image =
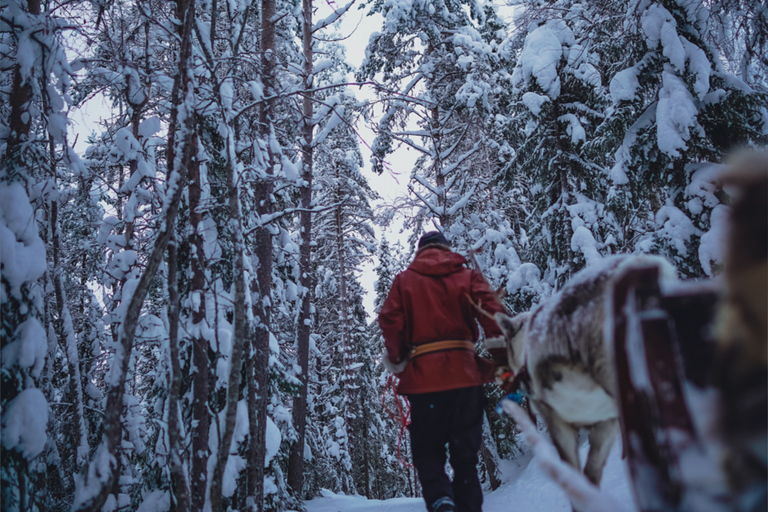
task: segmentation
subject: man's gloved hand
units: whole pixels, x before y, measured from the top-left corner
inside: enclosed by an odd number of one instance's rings
[[[392,361],[389,357],[388,351],[385,348],[382,354],[382,359],[386,369],[391,373],[399,377],[404,370],[409,360],[409,359],[406,355],[405,359],[397,363],[392,362]]]

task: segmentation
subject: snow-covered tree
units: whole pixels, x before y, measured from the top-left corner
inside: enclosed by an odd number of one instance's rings
[[[614,73],[604,78],[610,83],[611,106],[599,131],[601,135],[619,142],[608,175],[610,182],[608,206],[618,220],[617,245],[620,249],[661,252],[672,258],[682,274],[692,276],[711,272],[712,254],[699,254],[701,238],[721,221],[710,163],[720,163],[727,154],[744,145],[762,143],[766,141],[766,97],[725,71],[705,39],[708,29],[708,12],[704,2],[665,1],[642,2],[628,6],[623,30],[624,55]]]
[[[374,170],[381,173],[387,165],[386,159],[395,148],[402,146],[415,150],[419,156],[411,177],[410,189],[418,199],[420,212],[406,223],[418,232],[423,224],[432,222],[446,229],[469,203],[482,201],[480,190],[497,164],[502,145],[488,137],[509,83],[510,62],[514,58],[506,41],[506,33],[493,8],[474,2],[431,2],[371,3],[372,12],[379,12],[385,18],[382,31],[371,36],[364,62],[359,73],[361,77],[379,81],[379,99],[383,113],[376,127],[377,135],[373,145]]]
[[[355,100],[350,91],[344,90],[320,96],[321,110],[326,109],[334,113],[320,125],[316,141],[314,170],[316,187],[324,192],[317,197],[316,204],[321,211],[315,219],[317,248],[314,255],[317,275],[315,294],[317,348],[314,378],[319,382],[314,391],[322,395],[322,402],[311,404],[309,412],[311,435],[308,443],[313,451],[313,485],[339,489],[345,492],[358,492],[360,473],[354,470],[353,461],[359,458],[357,452],[362,441],[357,426],[359,420],[361,385],[358,371],[364,364],[360,359],[369,355],[362,344],[366,321],[362,308],[362,291],[356,279],[361,266],[370,256],[374,240],[372,221],[374,216],[370,203],[376,196],[361,173],[362,158],[350,119],[354,112]]]
[[[600,57],[594,53],[589,28],[582,20],[584,12],[577,8],[568,10],[565,2],[559,2],[567,14],[546,21],[532,22],[513,75],[517,115],[515,121],[521,142],[505,171],[504,181],[513,185],[516,178],[529,186],[527,219],[532,220],[532,225],[521,225],[527,232],[527,256],[543,270],[545,281],[555,286],[561,286],[572,273],[604,252],[610,252],[613,239],[603,203],[605,195],[601,167],[586,156],[583,150],[585,142],[592,138],[595,128],[601,120],[604,100],[600,75],[596,67]]]
[[[62,42],[68,10],[57,3],[45,4],[32,0],[3,2],[0,6],[0,44],[3,48],[0,77],[0,229],[0,333],[2,356],[0,415],[2,434],[2,467],[0,471],[0,506],[5,509],[37,509],[62,506],[59,498],[72,490],[67,471],[75,471],[88,453],[88,440],[78,348],[70,301],[66,295],[62,259],[60,206],[66,199],[66,191],[60,190],[59,172],[82,171],[81,163],[67,142],[67,108],[71,103],[69,92],[74,72],[65,54]],[[69,401],[70,422],[66,427],[52,416],[49,404],[60,401],[64,395]],[[48,434],[49,427],[60,439]]]

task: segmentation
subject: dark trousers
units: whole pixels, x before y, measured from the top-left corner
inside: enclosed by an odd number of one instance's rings
[[[411,423],[409,427],[413,458],[428,509],[438,499],[445,496],[453,497],[458,512],[481,512],[483,499],[482,490],[477,471],[478,454],[482,437],[482,428],[485,400],[482,386],[445,391],[408,395],[411,408]],[[445,472],[446,454],[446,444],[450,457],[450,463],[455,474],[452,483]]]

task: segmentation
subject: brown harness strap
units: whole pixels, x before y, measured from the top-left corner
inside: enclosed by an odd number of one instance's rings
[[[409,355],[410,359],[426,354],[434,352],[460,349],[474,351],[475,347],[474,343],[464,340],[443,340],[414,346],[412,347]]]

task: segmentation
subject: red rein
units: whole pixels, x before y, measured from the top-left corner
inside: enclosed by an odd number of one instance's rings
[[[406,399],[400,399],[396,392],[397,378],[395,375],[390,375],[384,387],[381,403],[382,407],[387,414],[394,422],[400,426],[397,448],[397,459],[403,466],[409,468],[414,466],[406,461],[402,458],[401,448],[402,442],[406,428],[410,423],[410,405]],[[387,390],[391,390],[394,400],[397,405],[397,412],[390,411],[386,405]]]

